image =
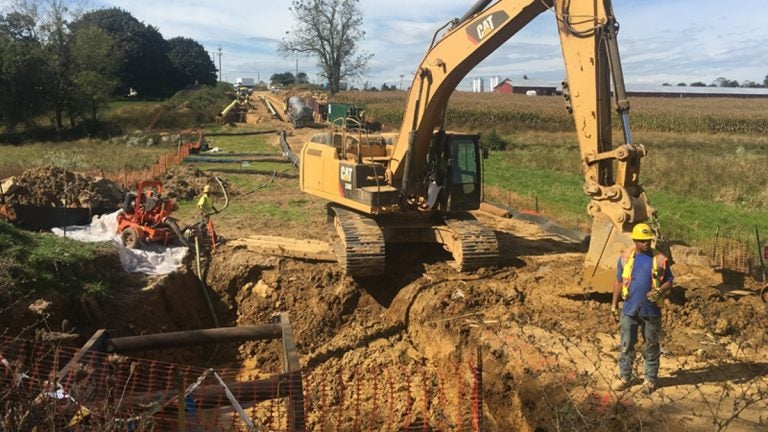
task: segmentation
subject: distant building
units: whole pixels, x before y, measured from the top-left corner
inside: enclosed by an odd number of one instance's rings
[[[627,95],[634,97],[666,97],[683,98],[706,97],[748,98],[768,98],[768,88],[751,88],[729,87],[702,87],[680,86],[666,86],[642,84],[627,84]]]
[[[509,94],[521,94],[545,96],[557,95],[559,92],[556,85],[542,81],[522,78],[514,83],[508,77],[493,87],[493,92]]]

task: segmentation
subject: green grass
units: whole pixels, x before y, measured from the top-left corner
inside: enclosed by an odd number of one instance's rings
[[[169,145],[161,145],[149,147],[143,146],[132,147],[121,143],[112,143],[105,141],[85,139],[71,142],[53,142],[29,144],[21,146],[0,146],[0,178],[18,174],[31,168],[50,165],[73,171],[100,171],[111,172],[142,169],[154,164],[160,156],[174,151],[176,147]]]
[[[743,137],[735,140],[748,149],[737,154],[724,154],[721,138],[706,140],[703,135],[697,138],[696,152],[683,148],[659,146],[654,158],[649,155],[644,162],[641,178],[652,206],[657,209],[662,226],[668,237],[688,243],[694,243],[714,236],[717,229],[750,232],[757,226],[759,231],[768,233],[768,204],[765,193],[768,178],[760,167],[767,163],[765,155],[760,155],[760,144]],[[510,151],[493,153],[485,163],[485,179],[487,184],[512,192],[516,197],[509,204],[530,209],[538,202],[539,211],[569,227],[587,219],[586,206],[588,198],[582,191],[583,180],[578,161],[578,149],[573,145],[564,144],[560,134],[526,134],[506,137],[514,145]],[[508,197],[502,196],[490,198],[507,204]],[[660,137],[652,137],[649,148],[658,148],[653,144]]]
[[[652,205],[656,207],[663,228],[668,234],[669,238],[694,244],[700,241],[714,237],[718,229],[722,232],[736,232],[743,233],[747,236],[754,232],[755,226],[763,235],[768,235],[768,211],[741,208],[737,206],[698,199],[652,190],[648,192]]]
[[[210,134],[246,135],[253,133],[257,133],[273,131],[274,129],[261,126],[246,124],[239,124],[235,127],[225,124],[221,125],[214,125],[208,126],[204,129],[205,133]]]
[[[210,147],[220,147],[224,153],[232,152],[235,153],[243,153],[247,152],[256,153],[273,153],[279,156],[280,152],[280,148],[270,143],[275,141],[274,135],[268,134],[263,135],[244,135],[238,136],[234,135],[222,136],[214,136],[206,137]]]
[[[285,222],[298,222],[307,220],[307,212],[304,207],[295,205],[297,201],[284,203],[263,202],[247,205],[247,209],[251,212],[251,216],[255,219],[278,220]]]
[[[22,294],[34,291],[42,291],[53,289],[59,292],[78,295],[85,294],[104,294],[108,288],[104,283],[106,277],[93,261],[111,249],[111,245],[99,243],[84,243],[48,234],[26,232],[0,220],[0,287],[5,286],[13,293]]]

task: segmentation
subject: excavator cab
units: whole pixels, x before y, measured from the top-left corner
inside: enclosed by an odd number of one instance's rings
[[[479,209],[481,198],[481,174],[479,140],[479,135],[460,135],[448,134],[446,138],[446,146],[449,150],[448,173],[446,184],[446,209],[448,213],[462,212]]]

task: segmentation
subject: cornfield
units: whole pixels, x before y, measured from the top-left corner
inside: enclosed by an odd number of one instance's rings
[[[768,134],[768,99],[698,98],[685,99],[637,97],[632,99],[631,119],[633,129],[638,131],[684,133],[732,134]],[[504,132],[525,130],[574,132],[573,119],[565,108],[564,100],[559,97],[531,97],[515,94],[455,92],[450,100],[447,122],[449,128],[465,128],[475,130],[496,128]],[[337,96],[339,100],[365,106],[367,114],[376,120],[393,127],[398,127],[402,119],[406,96],[406,92],[343,92]],[[614,120],[614,127],[619,128],[618,120]]]

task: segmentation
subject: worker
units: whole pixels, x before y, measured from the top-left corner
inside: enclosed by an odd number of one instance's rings
[[[211,216],[220,212],[213,204],[213,200],[209,197],[210,187],[211,186],[206,184],[203,188],[203,192],[197,204],[201,214],[202,220],[205,226],[213,248],[214,250],[216,248],[216,244],[222,242],[222,237],[216,234]]]
[[[203,188],[203,193],[198,201],[197,205],[200,210],[201,214],[206,221],[214,214],[218,213],[218,211],[214,205],[212,200],[209,196],[210,189],[210,185],[206,184]]]
[[[660,306],[671,288],[673,279],[668,258],[651,246],[654,236],[650,226],[644,223],[640,223],[634,226],[631,237],[635,245],[623,253],[618,259],[616,280],[614,284],[611,309],[620,324],[620,337],[621,341],[619,365],[619,376],[610,388],[616,391],[622,391],[631,387],[633,383],[632,376],[635,348],[638,337],[638,330],[642,330],[644,341],[644,393],[649,394],[656,390],[660,358],[661,318]],[[619,298],[624,300],[623,308],[619,312],[618,305]]]

